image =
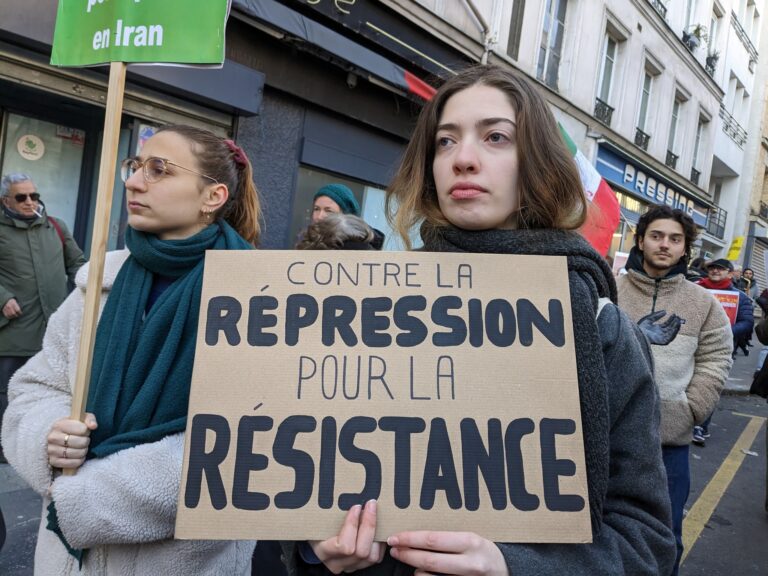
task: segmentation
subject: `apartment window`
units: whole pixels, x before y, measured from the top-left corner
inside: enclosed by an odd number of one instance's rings
[[[738,19],[742,22],[744,22],[746,18],[748,5],[747,0],[740,0],[739,5],[738,14]]]
[[[543,81],[549,86],[556,89],[558,82],[558,73],[562,52],[567,0],[547,0],[537,67],[537,78]]]
[[[759,46],[760,40],[760,17],[759,13],[755,9],[754,15],[752,19],[752,26],[750,36],[750,38],[754,46]]]
[[[734,97],[733,109],[732,115],[737,122],[742,125],[744,124],[743,119],[747,115],[748,109],[746,105],[748,101],[748,95],[744,87],[745,86],[737,85]]]
[[[653,81],[653,77],[648,70],[645,70],[642,91],[640,100],[640,104],[637,127],[643,131],[648,132],[648,125],[647,127],[649,105],[651,98]]]
[[[694,144],[693,159],[692,165],[696,169],[700,168],[699,164],[702,141],[704,131],[708,122],[704,117],[700,117],[697,127]]]
[[[668,138],[668,149],[674,152],[676,144],[676,137],[681,105],[681,99],[675,98],[673,105],[670,127]]]
[[[754,17],[756,13],[756,7],[753,1],[748,2],[748,3],[744,18],[742,21],[743,26],[750,40],[752,40],[756,31],[753,27],[754,23]]]
[[[604,44],[603,55],[603,64],[601,70],[600,86],[598,96],[603,102],[610,103],[611,91],[617,52],[617,41],[609,35],[606,35]]]
[[[665,164],[671,168],[676,169],[679,155],[676,151],[677,149],[677,134],[682,105],[682,98],[678,95],[676,95],[673,105],[669,130],[667,152]]]
[[[722,188],[722,184],[723,184],[722,180],[716,181],[713,193],[713,203],[719,206],[721,198]]]
[[[685,25],[686,30],[694,24],[694,20],[696,12],[696,0],[687,0],[686,5],[686,21],[685,19],[686,27]]]
[[[707,118],[700,116],[697,126],[695,137],[690,180],[694,185],[699,186],[700,184],[701,170],[700,164],[703,136],[708,122]]]
[[[714,53],[717,49],[717,37],[719,30],[720,26],[720,22],[721,16],[713,11],[711,16],[709,33],[708,38],[708,53],[710,54]]]
[[[635,136],[635,144],[644,150],[648,149],[650,138],[648,126],[648,114],[651,97],[653,81],[653,75],[646,69],[644,73],[644,77],[640,99],[640,104],[638,112],[638,117]]]
[[[749,93],[745,90],[742,96],[740,114],[740,124],[745,127],[748,123],[748,120],[750,108],[750,97]]]
[[[523,19],[525,8],[525,0],[515,0],[512,9],[512,15],[510,27],[510,33],[507,50],[507,54],[514,59],[517,60],[519,56],[519,50],[522,32]]]

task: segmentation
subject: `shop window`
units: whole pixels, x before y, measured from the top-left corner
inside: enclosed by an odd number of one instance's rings
[[[85,142],[85,131],[17,114],[9,113],[3,137],[0,173],[24,173],[31,177],[35,184],[48,213],[64,221],[70,230],[74,230],[81,171]]]
[[[155,132],[160,126],[140,123],[135,123],[133,129],[121,128],[118,144],[117,160],[113,183],[113,196],[107,242],[107,250],[113,250],[125,247],[125,231],[127,224],[127,214],[125,206],[125,186],[120,177],[120,164],[123,159],[140,154],[143,145]],[[92,181],[88,225],[86,233],[86,245],[89,250],[93,231],[98,183],[98,165]],[[99,133],[98,149],[101,150],[101,141],[103,134]]]
[[[402,242],[389,226],[385,212],[385,190],[380,188],[336,175],[332,173],[308,167],[302,165],[299,169],[296,192],[294,196],[293,211],[288,243],[290,247],[295,244],[301,233],[311,222],[313,199],[314,195],[319,188],[330,183],[341,183],[350,188],[361,206],[361,215],[368,224],[384,233],[386,238],[383,250],[402,250],[404,247]],[[414,247],[420,246],[417,229],[411,236]]]

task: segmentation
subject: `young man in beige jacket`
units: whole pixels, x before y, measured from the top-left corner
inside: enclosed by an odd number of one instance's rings
[[[673,525],[678,547],[678,556],[673,575],[677,573],[682,550],[682,528],[683,512],[690,488],[689,450],[693,426],[702,423],[715,408],[732,363],[732,335],[729,321],[720,303],[705,289],[686,280],[685,274],[692,244],[697,232],[693,220],[682,211],[665,206],[652,206],[639,220],[635,237],[635,245],[626,264],[627,274],[618,278],[619,305],[635,322],[655,312],[663,318],[676,316],[681,319],[679,333],[665,345],[651,344],[655,367],[655,377],[661,400],[661,431],[662,449],[672,507]]]

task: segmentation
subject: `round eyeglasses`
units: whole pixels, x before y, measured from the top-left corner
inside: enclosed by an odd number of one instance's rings
[[[143,168],[143,175],[146,182],[151,183],[155,183],[170,173],[169,165],[192,173],[204,178],[208,179],[217,184],[220,182],[209,176],[159,157],[149,157],[142,161],[137,158],[128,158],[122,161],[120,169],[121,180],[125,182],[138,170]]]

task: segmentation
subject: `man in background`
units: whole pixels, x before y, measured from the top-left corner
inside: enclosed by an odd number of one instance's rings
[[[617,278],[619,306],[636,322],[652,314],[682,319],[679,331],[674,338],[661,344],[650,342],[655,366],[655,378],[660,397],[662,454],[667,474],[673,521],[673,529],[677,542],[678,553],[673,576],[677,575],[683,550],[682,535],[683,514],[690,488],[689,452],[693,426],[701,424],[714,411],[732,363],[732,339],[729,321],[720,303],[708,291],[686,279],[687,265],[697,230],[693,220],[681,210],[675,210],[665,205],[653,205],[639,220],[635,236],[635,242],[626,265],[627,274]]]
[[[68,295],[68,281],[73,283],[75,274],[85,261],[83,254],[63,222],[47,215],[39,194],[31,178],[23,173],[4,175],[0,181],[0,291],[0,421],[8,404],[7,391],[11,376],[32,356],[40,350],[48,319]],[[0,450],[0,462],[6,461]]]

